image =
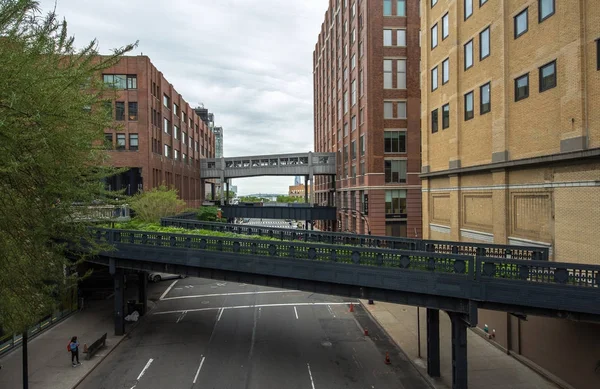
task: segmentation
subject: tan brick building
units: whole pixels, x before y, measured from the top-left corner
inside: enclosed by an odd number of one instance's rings
[[[335,192],[335,203],[340,211],[337,222],[319,223],[318,228],[324,230],[340,230],[365,234],[370,230],[373,234],[416,237],[421,237],[421,202],[420,159],[419,34],[419,15],[418,2],[406,0],[330,0],[313,55],[314,79],[315,151],[320,152],[337,152],[338,170],[334,189],[329,177],[316,177],[314,203],[331,205],[334,201],[331,194]]]
[[[552,261],[600,264],[600,72],[600,3],[596,0],[423,0],[421,6],[422,50],[421,54],[422,122],[423,234],[424,238],[550,247]],[[527,321],[504,313],[480,311],[480,323],[496,330],[496,340],[502,347],[533,362],[576,388],[600,388],[600,326],[563,320],[529,317]]]
[[[296,197],[301,198],[303,202],[304,201],[305,195],[305,187],[304,183],[299,185],[293,185],[289,186],[288,195],[288,196],[292,197]],[[311,186],[309,185],[307,186],[308,196],[310,196]]]
[[[122,58],[118,64],[104,71],[102,75],[105,82],[114,86],[116,90],[116,98],[111,102],[115,121],[115,129],[106,129],[105,134],[107,145],[110,150],[110,163],[117,167],[129,167],[129,171],[109,180],[108,185],[114,190],[125,189],[126,194],[134,194],[141,190],[147,190],[164,184],[176,188],[181,198],[187,202],[189,206],[200,206],[204,196],[199,176],[200,158],[213,158],[215,154],[215,136],[194,110],[155,67],[147,56],[129,56]]]

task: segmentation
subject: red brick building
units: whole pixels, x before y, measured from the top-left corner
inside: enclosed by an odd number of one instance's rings
[[[337,152],[338,172],[335,184],[335,201],[339,211],[337,223],[322,223],[317,227],[366,234],[370,230],[372,234],[415,237],[421,237],[420,124],[420,81],[419,2],[404,0],[330,0],[313,55],[314,75],[314,130],[315,152]],[[316,177],[314,202],[322,204],[328,201],[332,186],[328,177]]]
[[[105,130],[106,143],[110,150],[111,164],[117,167],[129,167],[129,171],[110,179],[108,184],[112,190],[125,189],[126,193],[131,195],[141,190],[147,190],[164,184],[177,189],[181,198],[187,202],[189,206],[199,206],[204,198],[199,172],[201,158],[213,158],[215,153],[215,136],[194,110],[156,68],[147,56],[124,56],[117,65],[102,72],[104,83],[112,84],[116,90],[116,97],[112,103],[112,112],[115,123],[114,128]]]

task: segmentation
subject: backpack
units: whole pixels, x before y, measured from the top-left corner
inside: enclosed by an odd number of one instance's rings
[[[71,350],[70,346],[71,342],[70,341],[67,345],[67,351],[70,352]]]

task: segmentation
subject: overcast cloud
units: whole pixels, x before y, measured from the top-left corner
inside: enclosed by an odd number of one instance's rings
[[[70,34],[75,36],[79,47],[95,38],[99,40],[101,52],[108,53],[112,49],[139,40],[139,46],[131,55],[145,54],[192,106],[202,103],[215,115],[215,124],[224,128],[224,153],[226,157],[233,156],[306,151],[313,150],[313,121],[312,54],[329,0],[169,0],[57,0],[57,13],[68,21]],[[264,192],[286,193],[294,178],[264,178],[236,180],[241,194]],[[54,6],[55,0],[41,0],[42,11],[50,11]]]

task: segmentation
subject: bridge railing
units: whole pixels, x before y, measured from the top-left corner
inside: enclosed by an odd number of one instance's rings
[[[442,253],[402,250],[392,250],[375,247],[361,247],[315,243],[220,237],[156,232],[93,228],[92,233],[99,242],[117,246],[121,244],[166,248],[173,248],[221,252],[247,256],[257,256],[308,261],[328,262],[405,270],[421,271],[459,276],[464,280],[476,281],[484,283],[491,280],[506,280],[534,285],[561,285],[574,288],[600,288],[600,266],[542,261],[499,258]],[[519,293],[519,287],[516,283],[514,288],[505,289]]]
[[[161,218],[161,225],[191,229],[200,229],[223,232],[230,232],[250,236],[254,235],[275,238],[285,241],[298,241],[359,246],[360,247],[376,247],[389,249],[423,251],[449,254],[493,257],[543,261],[549,259],[549,249],[545,248],[529,246],[517,246],[477,243],[443,241],[383,236],[364,235],[291,229],[287,228],[272,228],[241,224],[230,224],[184,219],[177,217]]]

